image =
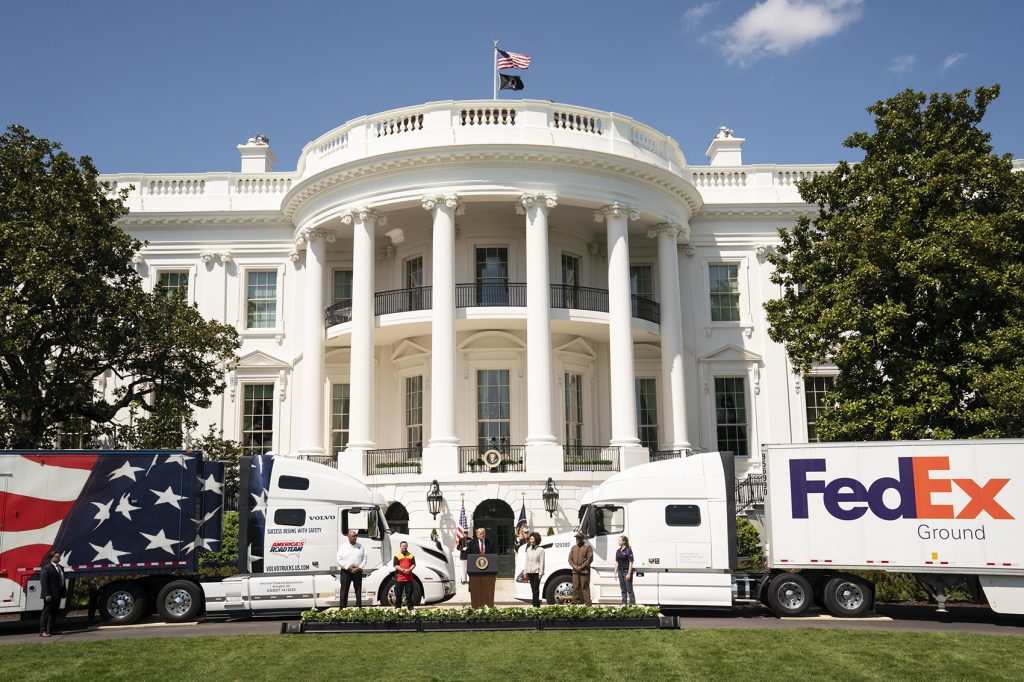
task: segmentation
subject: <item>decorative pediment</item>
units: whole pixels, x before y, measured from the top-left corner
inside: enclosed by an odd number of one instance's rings
[[[390,359],[393,362],[418,356],[424,356],[429,354],[429,350],[420,345],[408,340],[403,340],[398,346],[392,354]]]
[[[761,355],[732,344],[727,344],[700,357],[698,361],[704,363],[719,363],[730,362],[763,364],[763,359]]]
[[[583,338],[577,337],[562,345],[555,348],[556,352],[573,354],[583,356],[589,359],[596,359],[597,355],[592,346]]]
[[[521,350],[525,350],[526,346],[525,342],[517,336],[508,332],[496,331],[484,331],[472,335],[463,341],[458,347],[461,350],[485,350],[492,349],[496,350],[501,349],[506,350],[510,349]]]
[[[279,359],[260,351],[253,351],[240,358],[234,366],[238,369],[290,369],[293,367],[288,363]]]

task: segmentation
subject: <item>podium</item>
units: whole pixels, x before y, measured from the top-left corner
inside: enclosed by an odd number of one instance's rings
[[[494,596],[496,577],[498,570],[498,558],[496,554],[468,554],[467,569],[469,580],[469,586],[471,594],[471,607],[480,608],[486,606],[494,607]]]

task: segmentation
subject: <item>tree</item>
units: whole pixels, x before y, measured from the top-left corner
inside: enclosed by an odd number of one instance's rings
[[[780,230],[781,246],[769,259],[775,267],[772,281],[783,286],[783,297],[766,304],[771,338],[784,344],[797,369],[805,371],[817,363],[832,362],[840,369],[829,406],[817,427],[824,440],[873,440],[968,437],[1007,437],[1024,435],[1024,225],[1024,173],[1013,173],[1011,157],[993,155],[989,135],[979,125],[1000,88],[991,86],[957,93],[926,94],[909,90],[867,108],[875,118],[875,132],[855,132],[843,145],[864,151],[863,162],[839,164],[835,170],[798,185],[803,200],[818,207],[816,218],[800,218],[792,229]]]
[[[156,399],[183,412],[209,406],[211,396],[224,390],[223,370],[239,346],[237,333],[232,327],[203,319],[196,307],[186,305],[181,298],[146,292],[131,260],[143,244],[123,232],[116,222],[128,212],[123,202],[127,192],[114,196],[101,182],[89,156],[76,160],[52,141],[32,136],[26,128],[12,125],[0,138],[0,292],[0,445],[19,448],[48,446],[58,425],[84,418],[96,424],[109,424],[120,411],[134,405],[147,412],[154,410]],[[103,393],[97,386],[109,379],[113,388]]]

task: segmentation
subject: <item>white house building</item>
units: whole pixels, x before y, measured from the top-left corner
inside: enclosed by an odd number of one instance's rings
[[[292,171],[274,172],[275,156],[263,135],[240,145],[241,171],[167,175],[113,174],[102,178],[118,189],[132,186],[124,229],[147,244],[137,256],[139,272],[152,287],[183,288],[204,315],[236,326],[244,342],[224,395],[200,415],[202,431],[213,422],[252,453],[273,452],[334,462],[384,495],[392,523],[425,534],[435,529],[450,546],[463,502],[471,525],[489,527],[503,553],[522,506],[532,528],[564,530],[575,524],[581,499],[594,485],[621,468],[694,450],[734,451],[738,478],[760,471],[760,444],[813,440],[815,419],[831,380],[827,368],[808,376],[795,375],[783,348],[768,338],[763,302],[778,295],[764,257],[777,241],[777,230],[814,209],[802,202],[794,184],[831,166],[742,165],[742,139],[721,127],[707,149],[710,165],[690,165],[673,139],[626,116],[548,101],[437,101],[349,121],[306,145]],[[436,519],[427,510],[432,481],[442,498]]]

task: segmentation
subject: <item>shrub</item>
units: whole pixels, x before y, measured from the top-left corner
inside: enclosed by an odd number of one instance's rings
[[[745,517],[737,517],[736,524],[737,556],[749,559],[749,562],[743,562],[743,568],[748,569],[762,567],[765,562],[764,548],[760,543],[760,537],[756,527]]]

